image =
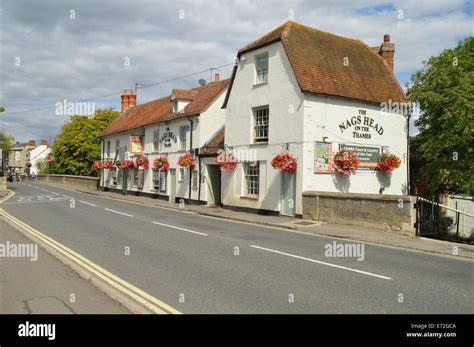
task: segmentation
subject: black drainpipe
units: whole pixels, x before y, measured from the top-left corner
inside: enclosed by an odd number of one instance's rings
[[[198,180],[199,178],[198,185],[198,205],[200,201],[201,187],[201,174],[202,176],[201,169],[201,158],[198,152],[198,161],[199,169],[199,173]]]
[[[193,122],[191,118],[189,116],[188,119],[190,123],[190,153],[193,154]],[[191,166],[190,168],[189,175],[189,186],[188,203],[191,204],[191,195],[192,191],[191,187],[192,179],[192,172],[194,169],[191,170]]]

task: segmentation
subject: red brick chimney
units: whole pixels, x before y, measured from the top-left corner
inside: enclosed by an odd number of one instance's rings
[[[215,75],[215,80],[213,81],[217,82],[220,81],[220,75],[221,74],[217,73]]]
[[[28,143],[28,146],[32,147],[36,147],[36,142],[37,141],[33,140],[30,139]]]
[[[41,139],[41,145],[43,145],[47,146],[48,145],[48,141],[44,139]]]
[[[121,102],[121,112],[123,112],[128,108],[129,104],[129,97],[128,92],[127,90],[123,90],[123,94],[121,96],[122,101]]]
[[[129,95],[129,107],[132,107],[136,106],[136,96],[133,89],[131,89]]]
[[[372,49],[378,53],[385,61],[393,73],[394,71],[394,55],[395,49],[394,44],[390,42],[390,35],[386,34],[384,36],[384,41],[377,50],[377,47],[373,47]]]

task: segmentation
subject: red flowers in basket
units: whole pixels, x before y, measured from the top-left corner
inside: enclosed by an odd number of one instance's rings
[[[223,152],[217,156],[215,160],[221,170],[226,171],[231,171],[235,169],[238,163],[238,160],[234,157],[232,153],[227,152]]]
[[[92,168],[96,171],[100,171],[102,167],[102,161],[100,160],[95,160],[92,165]]]
[[[138,167],[142,166],[144,169],[148,169],[149,167],[149,161],[147,157],[143,155],[140,155],[136,157],[135,162],[137,167]]]
[[[182,167],[189,167],[191,168],[195,166],[196,164],[196,160],[194,156],[191,152],[187,152],[189,153],[184,154],[178,158],[178,165]]]
[[[281,153],[279,154],[278,154],[273,158],[271,163],[272,167],[280,171],[281,172],[291,172],[295,171],[297,166],[297,162],[295,158],[289,153]]]
[[[25,165],[27,166],[25,167],[31,167],[32,165],[32,163],[31,162],[27,162]]]
[[[154,160],[153,164],[153,168],[156,170],[161,170],[164,172],[165,172],[169,169],[170,165],[168,161],[168,157],[165,155],[160,155]]]
[[[399,157],[393,154],[387,152],[382,154],[379,159],[378,162],[376,169],[381,172],[385,174],[389,174],[395,169],[400,167],[401,161]]]
[[[102,167],[103,169],[112,170],[114,169],[114,164],[113,160],[107,160],[102,163]]]
[[[360,161],[355,153],[349,150],[341,150],[336,152],[334,156],[334,166],[337,171],[345,175],[353,174],[355,175],[359,166]]]
[[[122,160],[120,164],[120,168],[123,169],[131,169],[135,167],[135,165],[133,161],[134,160]]]

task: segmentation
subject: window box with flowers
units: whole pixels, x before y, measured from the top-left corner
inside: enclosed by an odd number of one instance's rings
[[[272,160],[271,164],[273,168],[281,172],[293,172],[296,170],[297,166],[297,160],[289,153],[280,153],[275,156]]]
[[[191,168],[195,167],[196,163],[196,159],[194,156],[191,152],[187,152],[186,154],[181,155],[178,159],[178,165],[181,167],[187,168]]]
[[[360,160],[354,152],[349,150],[341,150],[336,152],[334,156],[334,166],[337,171],[338,172],[344,175],[349,175],[351,174],[355,175],[360,164]]]
[[[153,162],[153,168],[156,170],[160,170],[164,172],[165,172],[169,169],[170,165],[168,161],[168,157],[165,155],[159,155]]]
[[[114,164],[113,160],[107,160],[102,163],[102,168],[105,169],[109,170],[110,171],[114,169]]]
[[[132,169],[136,166],[135,165],[133,161],[134,160],[122,160],[120,163],[120,169],[124,169],[122,170],[128,169]]]
[[[394,154],[393,154],[386,152],[381,155],[378,161],[377,165],[376,170],[383,173],[387,175],[392,173],[391,172],[394,170],[400,167],[401,161],[399,157]]]
[[[231,171],[235,169],[237,167],[238,161],[233,155],[232,153],[227,152],[223,152],[217,156],[215,160],[219,167],[221,171]]]
[[[95,171],[99,171],[103,168],[102,167],[103,164],[101,160],[95,160],[92,165],[92,167]]]
[[[135,161],[136,167],[141,167],[144,169],[148,169],[149,167],[149,161],[147,157],[143,155],[140,155],[136,157]]]

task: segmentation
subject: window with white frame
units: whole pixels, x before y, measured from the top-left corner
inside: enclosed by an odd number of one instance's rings
[[[256,74],[257,78],[256,79],[256,83],[264,83],[268,81],[268,53],[267,53],[257,56],[256,57]]]
[[[179,168],[179,172],[178,181],[184,181],[185,177],[185,169],[183,168]]]
[[[161,192],[165,193],[166,191],[167,173],[166,171],[162,171],[160,170],[159,188],[160,192]]]
[[[111,172],[110,170],[111,176],[111,184],[112,186],[116,186],[117,184],[117,172],[116,170],[112,170]]]
[[[259,164],[260,163],[257,162],[253,163],[246,163],[244,166],[245,190],[245,194],[248,196],[258,196],[259,194],[259,177],[260,179],[259,170]]]
[[[192,189],[198,189],[198,170],[193,170],[192,183]]]
[[[155,190],[159,190],[160,186],[160,171],[158,170],[152,170],[153,174],[152,178],[153,188]]]
[[[159,130],[154,130],[153,133],[153,145],[154,151],[159,151]]]
[[[138,168],[134,168],[133,171],[132,182],[132,186],[138,186],[139,176],[139,170]]]
[[[266,107],[261,107],[253,109],[254,119],[254,142],[268,142],[269,116],[269,106],[264,106]]]
[[[187,130],[187,126],[181,126],[179,129],[180,150],[186,150],[186,140]]]

